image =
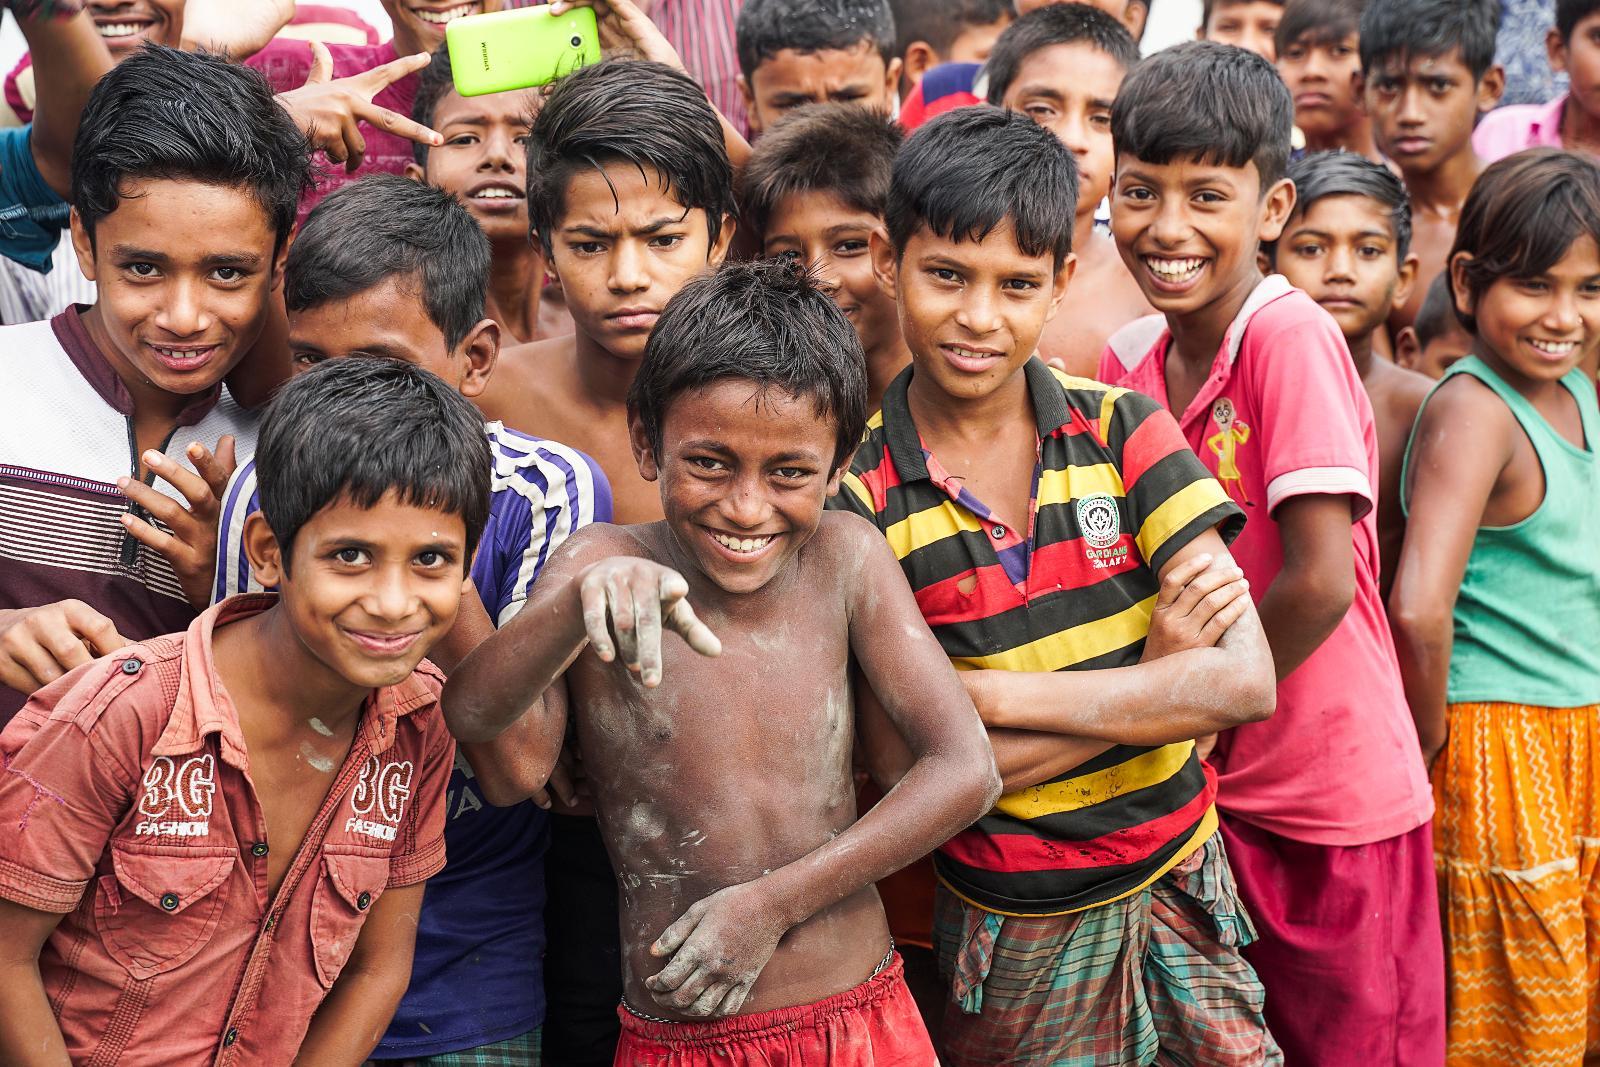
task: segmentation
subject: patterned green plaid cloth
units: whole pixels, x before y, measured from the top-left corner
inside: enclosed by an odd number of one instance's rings
[[[524,1035],[472,1049],[409,1060],[385,1060],[368,1062],[385,1067],[541,1067],[541,1031],[537,1028]]]

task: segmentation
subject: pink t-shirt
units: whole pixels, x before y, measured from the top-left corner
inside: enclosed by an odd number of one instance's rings
[[[1474,152],[1486,163],[1491,163],[1519,151],[1533,147],[1562,147],[1561,124],[1568,97],[1565,93],[1547,104],[1505,106],[1493,111],[1483,118],[1474,132],[1472,140]]]
[[[1260,283],[1229,327],[1209,378],[1178,421],[1190,446],[1247,515],[1246,527],[1231,548],[1258,601],[1282,569],[1284,552],[1273,510],[1286,499],[1309,493],[1351,496],[1356,587],[1353,604],[1332,636],[1279,685],[1277,711],[1268,721],[1238,727],[1221,737],[1211,761],[1219,773],[1218,807],[1226,814],[1296,841],[1339,846],[1366,844],[1408,832],[1430,819],[1434,803],[1404,693],[1379,587],[1376,519],[1377,447],[1372,409],[1335,320],[1303,293],[1276,274]],[[1144,392],[1168,408],[1164,367],[1172,334],[1159,314],[1131,323],[1112,337],[1100,365],[1100,380]]]

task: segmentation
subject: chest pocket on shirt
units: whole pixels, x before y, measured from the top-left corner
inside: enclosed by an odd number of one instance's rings
[[[179,966],[193,958],[213,935],[227,901],[228,883],[237,857],[232,849],[193,846],[137,851],[112,846],[113,874],[98,878],[94,905],[95,921],[110,954],[137,979],[146,979]]]
[[[361,846],[327,845],[324,851],[321,871],[313,894],[311,932],[316,970],[324,988],[334,984],[349,958],[367,916],[385,888],[390,870],[388,854],[375,854]]]

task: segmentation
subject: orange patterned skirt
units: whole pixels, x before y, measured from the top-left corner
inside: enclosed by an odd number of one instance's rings
[[[1447,1062],[1451,1067],[1569,1067],[1600,1062],[1600,794],[1600,707],[1549,708],[1497,703],[1459,703],[1448,708],[1448,742],[1432,773],[1436,802],[1434,841],[1446,945],[1448,1005]]]

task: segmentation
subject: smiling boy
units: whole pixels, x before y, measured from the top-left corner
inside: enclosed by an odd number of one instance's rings
[[[630,436],[642,475],[659,483],[666,521],[627,527],[592,526],[567,541],[537,585],[528,611],[482,645],[453,676],[448,701],[451,726],[466,740],[486,740],[524,714],[539,723],[544,770],[553,762],[569,712],[583,742],[604,834],[621,882],[625,975],[619,1067],[656,1062],[739,1065],[794,1063],[929,1065],[937,1062],[905,985],[873,883],[975,819],[999,790],[994,767],[973,709],[878,534],[854,518],[823,513],[865,422],[865,363],[853,330],[831,300],[790,263],[730,265],[685,287],[663,313],[630,396]],[[874,809],[855,817],[851,667],[866,676],[914,754],[908,772]]]
[[[987,66],[989,103],[1021,112],[1052,131],[1072,153],[1080,186],[1072,245],[1076,259],[1071,286],[1039,341],[1039,356],[1073,376],[1094,377],[1106,339],[1127,323],[1152,311],[1107,235],[1096,231],[1095,216],[1111,187],[1114,163],[1110,125],[1110,108],[1125,75],[1139,60],[1138,46],[1121,23],[1100,9],[1086,4],[1055,4],[1025,15],[1003,34]]]
[[[775,125],[789,111],[809,103],[842,102],[875,109],[886,115],[893,114],[897,100],[902,61],[895,55],[895,24],[888,0],[747,0],[740,9],[735,32],[741,73],[739,87],[747,108],[753,138]]]
[[[9,718],[26,695],[72,668],[127,643],[185,627],[205,598],[216,517],[215,497],[228,473],[210,454],[252,451],[257,420],[234,401],[221,381],[258,339],[281,276],[295,205],[310,176],[305,140],[259,75],[217,58],[149,46],[101,80],[82,119],[72,170],[72,237],[83,271],[100,286],[96,305],[72,308],[51,321],[0,329],[4,349],[29,356],[16,359],[7,417],[0,421],[0,490],[17,516],[7,534],[5,578],[0,581],[0,684],[0,718]],[[165,543],[151,516],[186,541],[204,546],[191,567],[175,569],[149,543]]]
[[[453,626],[476,541],[488,516],[487,449],[476,412],[442,381],[402,362],[372,360],[354,368],[326,367],[285,386],[263,416],[261,503],[245,534],[252,565],[280,595],[235,598],[204,613],[187,631],[129,646],[42,691],[0,735],[0,809],[9,828],[0,849],[0,939],[7,946],[0,983],[0,1058],[9,1064],[112,1062],[133,1066],[258,1063],[355,1067],[367,1057],[407,984],[423,883],[444,865],[444,792],[454,747],[437,704],[442,678],[422,657]]]
[[[1261,242],[1279,239],[1296,201],[1286,174],[1294,105],[1271,64],[1238,48],[1196,41],[1148,58],[1127,80],[1112,112],[1117,155],[1112,231],[1119,250],[1159,315],[1131,324],[1109,341],[1099,378],[1148,393],[1175,415],[1189,445],[1250,516],[1233,550],[1251,584],[1278,674],[1277,712],[1271,722],[1242,725],[1220,736],[1210,758],[1217,771],[1221,827],[1245,905],[1262,936],[1246,952],[1267,987],[1266,1014],[1288,1062],[1356,1065],[1440,1063],[1443,1052],[1443,974],[1430,827],[1433,805],[1406,703],[1378,581],[1376,502],[1378,454],[1372,409],[1334,318],[1278,274],[1263,278],[1256,264]]]
[[[1413,244],[1420,262],[1412,299],[1390,318],[1391,334],[1411,324],[1426,289],[1444,269],[1462,203],[1485,164],[1473,150],[1473,130],[1478,118],[1494,109],[1504,89],[1504,71],[1493,62],[1501,7],[1495,0],[1387,0],[1369,3],[1361,16],[1359,42],[1365,102],[1379,150],[1398,167],[1411,199],[1414,228]]]

